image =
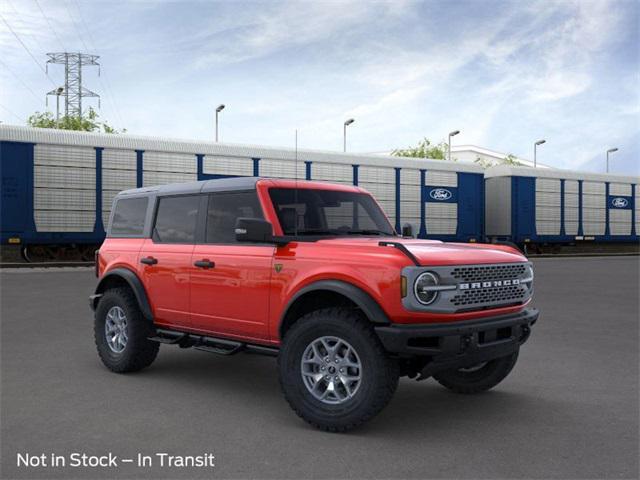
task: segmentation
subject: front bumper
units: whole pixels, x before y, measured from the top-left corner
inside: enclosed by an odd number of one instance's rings
[[[539,314],[538,309],[528,308],[518,313],[470,321],[443,324],[421,325],[396,325],[375,327],[376,332],[384,347],[388,352],[405,357],[425,357],[429,360],[422,374],[423,378],[438,371],[468,367],[513,353],[528,339],[533,324],[537,321]]]

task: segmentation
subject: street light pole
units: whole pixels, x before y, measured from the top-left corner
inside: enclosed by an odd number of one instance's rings
[[[457,130],[450,132],[448,135],[448,161],[451,161],[451,138],[454,136],[459,134],[461,132],[458,130]]]
[[[215,113],[215,141],[218,142],[218,129],[219,131],[218,124],[218,117],[220,112],[225,108],[225,104],[221,104],[216,108]]]
[[[606,173],[609,173],[609,154],[614,152],[618,151],[618,150],[617,146],[616,148],[612,148],[606,151]]]
[[[352,118],[345,121],[343,127],[343,152],[346,152],[346,132],[347,126],[351,125],[355,120]]]
[[[56,90],[56,124],[60,123],[59,122],[59,99],[61,94],[63,93],[64,89],[63,87],[58,87]]]
[[[542,139],[540,140],[539,140],[534,143],[534,168],[537,168],[537,146],[546,143],[546,140]]]

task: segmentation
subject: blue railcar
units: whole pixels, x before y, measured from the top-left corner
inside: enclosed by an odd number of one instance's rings
[[[114,196],[121,190],[161,184],[237,176],[254,176],[307,179],[359,185],[374,195],[398,231],[406,224],[410,224],[415,234],[421,238],[468,242],[480,241],[483,237],[484,195],[483,170],[476,165],[387,156],[348,154],[310,150],[300,150],[179,140],[125,135],[112,135],[0,125],[0,174],[2,182],[0,239],[1,245],[18,244],[33,258],[60,256],[72,248],[88,256],[104,237]]]
[[[631,243],[639,241],[640,193],[638,177],[588,173],[555,169],[535,169],[523,167],[499,166],[488,169],[485,173],[486,211],[486,233],[489,240],[506,240],[520,245],[531,244],[569,244],[586,241],[601,243]]]

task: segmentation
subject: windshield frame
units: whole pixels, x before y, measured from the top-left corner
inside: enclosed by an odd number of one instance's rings
[[[377,237],[382,238],[399,236],[383,210],[372,195],[362,190],[339,190],[328,188],[294,188],[282,186],[272,186],[267,189],[267,194],[277,221],[283,236],[301,241],[315,241],[320,239],[333,238]],[[328,228],[326,222],[326,216],[315,220],[323,223],[320,228],[310,228],[294,231],[290,228],[285,230],[280,211],[282,203],[286,205],[298,195],[308,196],[313,194],[320,196],[327,193],[334,194],[338,196],[349,197],[353,196],[355,200],[359,200],[355,204],[364,209],[368,219],[374,224],[376,228],[364,228],[354,229],[352,225],[350,229],[336,228]],[[319,212],[324,215],[323,206],[317,206],[313,215],[318,216]],[[274,197],[279,194],[287,194],[293,198],[288,199]],[[306,205],[310,203],[303,199],[297,203]]]

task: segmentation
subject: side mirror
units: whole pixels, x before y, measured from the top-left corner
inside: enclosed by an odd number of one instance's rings
[[[264,243],[273,243],[274,241],[272,227],[271,223],[265,220],[256,218],[245,218],[241,217],[237,219],[235,229],[236,240],[239,242]]]
[[[402,227],[402,237],[413,238],[413,230],[411,224],[407,223],[405,223]]]

